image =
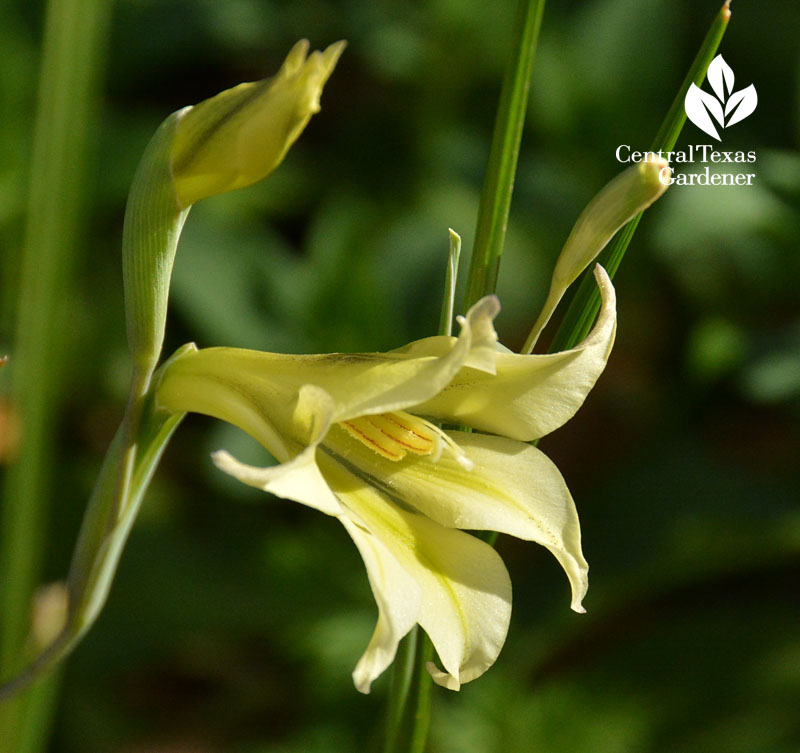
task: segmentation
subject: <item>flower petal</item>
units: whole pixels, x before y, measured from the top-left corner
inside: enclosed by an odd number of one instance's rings
[[[445,390],[414,408],[414,412],[429,415],[450,423],[462,425],[524,441],[536,439],[561,426],[575,414],[605,367],[614,340],[616,329],[615,296],[613,286],[605,271],[597,265],[595,274],[603,300],[599,317],[591,333],[573,349],[559,353],[544,355],[523,355],[500,352],[496,354],[496,376],[491,376],[469,368],[463,369]]]
[[[474,362],[485,366],[488,350],[493,350],[497,337],[491,322],[499,311],[499,302],[493,295],[476,302],[465,317],[458,317],[461,328],[458,338],[452,340],[450,350],[439,357],[398,358],[391,354],[373,354],[377,361],[365,370],[341,369],[322,385],[333,397],[336,404],[335,422],[359,416],[401,410],[433,397],[446,386],[466,363]],[[339,356],[342,361],[359,357]]]
[[[466,320],[470,323],[472,342],[470,351],[461,368],[471,368],[490,374],[495,374],[495,356],[498,349],[503,347],[497,343],[497,335],[491,322],[499,311],[499,303],[495,296],[488,296],[481,299],[472,306],[466,316]],[[418,340],[389,352],[392,356],[406,358],[423,358],[428,357],[441,358],[453,348],[457,337],[439,335]],[[464,327],[465,317],[459,316],[456,320]]]
[[[339,518],[358,548],[366,567],[371,588],[379,610],[378,621],[368,647],[353,671],[353,679],[356,689],[363,693],[369,693],[371,684],[393,661],[400,641],[417,622],[421,601],[421,589],[413,578],[389,552],[379,539],[344,514]]]
[[[226,348],[188,349],[166,363],[155,387],[157,407],[174,412],[196,412],[226,421],[240,428],[256,439],[280,462],[288,460],[305,446],[305,437],[290,437],[288,430],[293,420],[293,392],[275,388],[272,383],[261,385],[260,391],[247,379],[240,379],[234,370],[227,367],[226,361],[230,352],[239,353],[238,349]],[[261,359],[262,368],[269,374],[269,358]],[[240,351],[247,355],[256,351]],[[267,393],[268,386],[273,386],[271,392]]]
[[[581,537],[577,510],[564,480],[554,463],[541,451],[523,442],[495,436],[462,432],[447,432],[474,465],[469,471],[452,456],[445,454],[435,463],[428,458],[408,456],[398,463],[385,459],[367,448],[349,441],[340,428],[334,427],[326,439],[326,446],[346,455],[347,462],[364,474],[370,482],[446,527],[473,530],[491,530],[539,543],[553,553],[568,575],[572,592],[571,608],[579,613],[585,611],[581,604],[588,586],[588,567],[581,550]]]
[[[240,462],[224,451],[218,451],[211,456],[217,467],[246,484],[274,494],[312,507],[330,515],[339,515],[342,511],[339,501],[328,485],[317,464],[316,451],[318,444],[325,436],[330,426],[332,407],[329,396],[317,387],[307,385],[301,389],[295,412],[301,415],[301,422],[311,421],[309,432],[310,438],[309,445],[291,460],[276,466],[265,467],[255,467]]]
[[[424,516],[404,510],[329,457],[320,456],[319,463],[328,482],[342,502],[397,562],[419,585],[422,596],[418,621],[433,642],[446,672],[432,673],[436,683],[457,690],[461,684],[479,676],[494,663],[504,642],[511,613],[511,583],[504,565],[498,554],[487,544],[463,532],[443,527]],[[387,591],[386,597],[393,600],[401,597]]]
[[[461,321],[462,327],[459,338],[448,338],[443,353],[410,358],[389,353],[304,355],[282,355],[235,348],[209,348],[185,354],[167,366],[157,389],[159,405],[173,411],[201,412],[233,423],[255,436],[282,461],[291,457],[291,453],[275,454],[272,444],[280,444],[279,435],[303,446],[308,443],[305,428],[297,425],[293,399],[307,382],[329,394],[333,405],[331,421],[338,422],[365,415],[401,410],[431,398],[446,386],[467,362],[487,369],[487,359],[492,358],[496,339],[492,320],[499,310],[497,299],[491,296],[480,300]],[[265,432],[264,426],[271,427],[271,432]]]

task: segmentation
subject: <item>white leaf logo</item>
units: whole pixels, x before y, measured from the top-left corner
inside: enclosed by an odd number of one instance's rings
[[[707,71],[707,78],[719,100],[724,103],[733,90],[733,86],[735,78],[733,71],[724,60],[721,55],[717,55],[710,64]]]
[[[751,85],[737,92],[733,92],[735,77],[733,71],[721,55],[717,55],[708,67],[707,77],[716,97],[692,84],[686,94],[684,104],[687,117],[699,128],[715,139],[721,140],[714,119],[722,129],[739,122],[751,114],[756,108],[758,99],[755,87]]]
[[[685,110],[688,118],[699,128],[714,138],[721,140],[709,113],[713,114],[720,126],[724,126],[724,115],[721,104],[718,100],[692,83],[685,97]]]
[[[732,125],[742,120],[751,114],[755,110],[758,100],[757,94],[753,84],[744,89],[731,95],[726,105],[725,112],[726,117],[730,115],[726,126]]]

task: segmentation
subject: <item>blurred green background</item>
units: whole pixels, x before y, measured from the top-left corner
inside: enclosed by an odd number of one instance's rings
[[[569,612],[567,582],[553,558],[541,548],[505,537],[497,544],[514,582],[514,611],[508,641],[494,669],[456,695],[436,688],[430,751],[445,753],[796,753],[800,748],[800,410],[800,158],[797,149],[800,5],[778,1],[738,2],[720,50],[737,75],[736,90],[755,83],[760,101],[755,114],[723,134],[723,149],[757,150],[753,187],[673,188],[647,213],[618,277],[620,333],[606,373],[575,420],[540,445],[560,466],[578,503],[592,579],[584,617]],[[75,255],[60,279],[57,406],[52,415],[53,466],[47,483],[42,582],[64,577],[83,510],[107,444],[121,419],[128,379],[119,248],[126,189],[149,136],[168,113],[237,83],[273,74],[298,37],[319,48],[344,37],[350,44],[322,97],[323,108],[273,177],[260,185],[202,202],[190,214],[175,268],[166,353],[187,341],[297,352],[386,349],[432,333],[437,326],[449,226],[460,232],[469,250],[515,3],[473,3],[461,1],[119,0],[113,4],[98,63],[99,97],[89,132],[86,178],[74,187],[81,209]],[[214,471],[208,452],[223,447],[254,463],[264,456],[245,436],[206,418],[189,417],[167,451],[130,539],[106,611],[65,668],[48,751],[55,753],[332,753],[367,750],[378,738],[388,680],[362,698],[349,676],[373,629],[376,611],[359,556],[341,527],[315,512],[244,487]],[[718,6],[717,2],[622,0],[552,3],[545,13],[500,284],[500,339],[519,348],[543,300],[552,264],[580,209],[618,169],[616,146],[648,147]],[[12,0],[0,7],[0,352],[14,356],[15,312],[45,4]],[[0,467],[14,462],[16,432],[6,373],[0,373]],[[707,136],[688,123],[677,145],[710,143]]]

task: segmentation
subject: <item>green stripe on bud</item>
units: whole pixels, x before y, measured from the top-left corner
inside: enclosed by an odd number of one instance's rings
[[[667,161],[660,157],[630,167],[614,178],[590,201],[577,220],[559,256],[553,273],[549,292],[543,308],[524,345],[522,353],[530,353],[538,338],[567,289],[597,256],[621,227],[661,196],[668,187],[670,170]]]
[[[169,167],[169,152],[175,133],[178,118],[174,112],[159,127],[147,147],[134,177],[127,203],[123,232],[123,272],[127,331],[129,346],[138,371],[149,374],[157,361],[163,341],[170,279],[177,245],[188,210],[180,208],[174,189]]]

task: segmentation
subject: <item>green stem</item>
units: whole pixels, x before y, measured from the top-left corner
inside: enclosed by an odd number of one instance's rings
[[[417,642],[414,658],[416,670],[413,684],[411,689],[412,707],[414,709],[413,730],[408,748],[411,753],[423,753],[426,746],[430,722],[432,680],[426,669],[426,664],[434,659],[434,648],[429,638],[420,630],[421,634]]]
[[[0,666],[7,675],[22,662],[32,594],[39,576],[43,554],[42,531],[45,525],[54,431],[59,411],[63,335],[58,331],[63,319],[60,303],[68,298],[77,238],[80,234],[87,141],[98,89],[98,76],[109,15],[109,3],[95,0],[49,0],[46,13],[37,113],[35,123],[14,348],[8,365],[12,370],[12,398],[26,430],[18,459],[6,476],[0,550],[0,570],[3,574],[3,589],[0,604]],[[0,752],[35,753],[46,742],[53,688],[41,687],[0,708]]]
[[[530,82],[544,7],[544,0],[520,0],[515,23],[511,55],[504,79],[496,117],[486,176],[481,194],[474,246],[471,259],[463,308],[465,311],[483,296],[494,293],[503,249],[521,139],[527,106]]]
[[[692,84],[701,85],[705,77],[708,66],[714,57],[727,27],[731,12],[727,0],[716,16],[650,148],[652,152],[671,151],[675,145],[686,119],[684,104],[686,93]],[[571,348],[586,337],[600,308],[600,296],[591,274],[585,274],[551,346],[553,352]],[[616,237],[600,255],[598,261],[613,278],[634,235],[643,213],[639,213],[619,231]]]
[[[137,434],[130,440],[131,425],[127,416],[111,443],[87,507],[65,589],[68,597],[66,622],[56,636],[24,670],[0,685],[0,703],[22,690],[68,655],[95,621],[108,595],[121,553],[153,474],[166,446],[183,415],[156,409],[153,393],[149,393],[140,405]],[[120,485],[120,478],[125,478],[124,490]]]

